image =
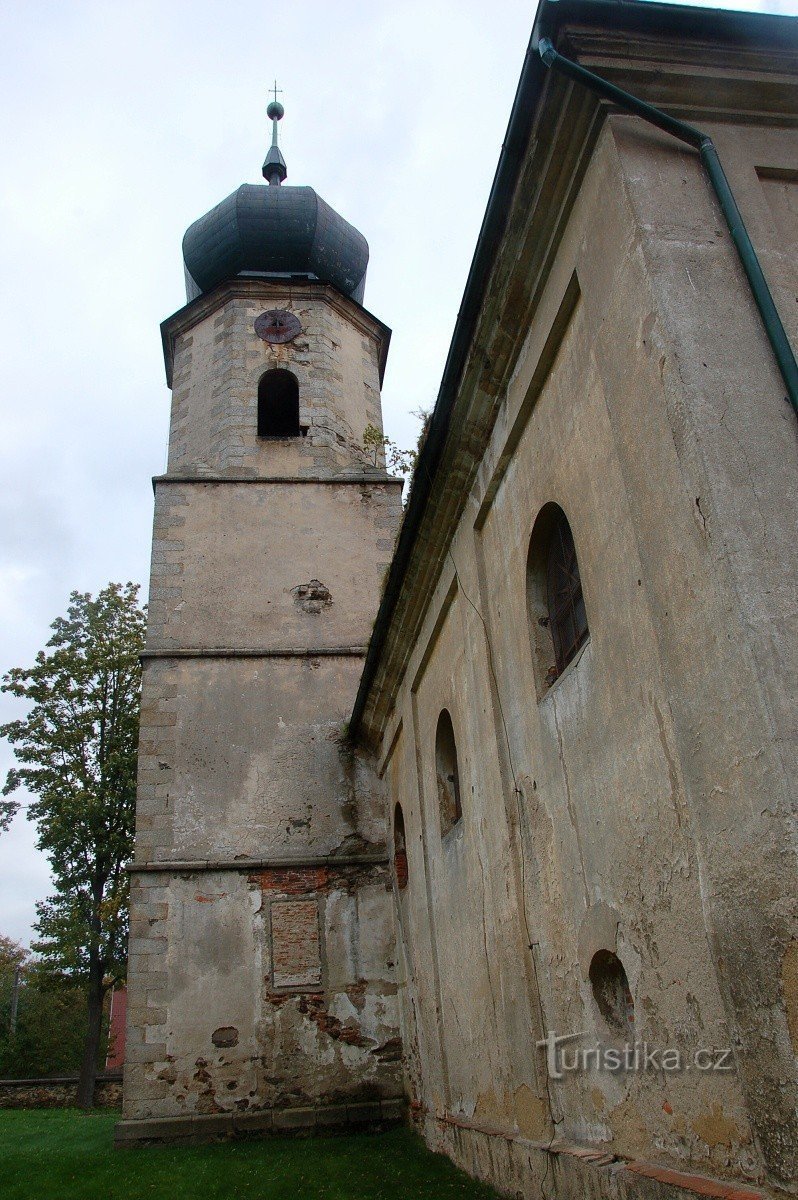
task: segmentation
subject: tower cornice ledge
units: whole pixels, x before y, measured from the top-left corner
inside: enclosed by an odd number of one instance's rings
[[[379,470],[367,469],[361,472],[355,471],[323,475],[317,473],[308,475],[272,475],[268,476],[233,474],[229,475],[192,473],[183,475],[175,473],[152,476],[153,487],[163,484],[237,484],[244,483],[274,485],[301,484],[398,486],[402,488],[404,481],[400,478]]]
[[[125,869],[130,873],[165,873],[234,871],[247,872],[274,869],[286,870],[302,868],[358,866],[383,866],[388,864],[389,859],[385,851],[344,855],[332,853],[324,855],[284,856],[272,856],[260,858],[157,860],[128,863]]]
[[[141,660],[185,658],[191,659],[208,658],[288,658],[299,657],[304,658],[327,657],[364,657],[368,648],[364,645],[347,646],[299,647],[221,647],[217,648],[201,647],[155,647],[145,649],[140,655]]]
[[[271,301],[284,300],[288,291],[291,301],[323,301],[350,321],[364,334],[375,339],[379,347],[379,378],[382,385],[391,335],[391,329],[361,305],[331,285],[317,280],[303,279],[297,280],[289,276],[279,279],[257,276],[243,276],[226,281],[207,293],[190,302],[164,320],[160,325],[165,365],[167,385],[171,388],[176,341],[178,337],[191,331],[195,326],[234,299],[246,299],[262,301],[266,306]]]

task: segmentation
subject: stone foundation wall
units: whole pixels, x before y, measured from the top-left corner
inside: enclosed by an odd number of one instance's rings
[[[78,1080],[77,1076],[42,1079],[0,1080],[0,1108],[28,1109],[39,1108],[63,1108],[75,1106]],[[96,1107],[113,1109],[122,1107],[122,1073],[99,1077],[95,1086],[94,1103]]]
[[[741,1186],[707,1176],[669,1169],[648,1161],[621,1158],[600,1148],[588,1148],[559,1140],[546,1142],[529,1140],[489,1128],[428,1118],[423,1134],[430,1147],[449,1156],[461,1169],[493,1186],[502,1195],[513,1198],[533,1195],[560,1200],[657,1200],[695,1200],[696,1196],[719,1200],[762,1200],[777,1193]]]

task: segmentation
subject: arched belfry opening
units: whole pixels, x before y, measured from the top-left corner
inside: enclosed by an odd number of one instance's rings
[[[277,438],[300,437],[301,433],[299,418],[299,392],[297,379],[289,370],[276,368],[263,373],[258,386],[258,437]]]

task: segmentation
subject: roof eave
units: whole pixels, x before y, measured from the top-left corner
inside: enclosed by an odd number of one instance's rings
[[[352,739],[360,737],[363,718],[416,540],[448,436],[452,409],[480,315],[485,287],[495,264],[531,131],[548,74],[537,50],[540,39],[547,36],[556,44],[565,25],[673,36],[705,37],[719,44],[766,47],[786,41],[798,49],[798,19],[782,16],[651,3],[630,3],[623,0],[540,0],[485,213],[473,257],[428,432],[418,458],[412,488],[370,640],[349,727]]]

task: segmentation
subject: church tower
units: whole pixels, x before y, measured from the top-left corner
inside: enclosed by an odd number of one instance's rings
[[[390,1119],[402,1110],[392,908],[382,785],[368,762],[349,748],[346,728],[401,511],[401,484],[362,449],[366,427],[381,429],[380,387],[391,332],[362,306],[369,249],[364,238],[309,187],[284,186],[287,170],[276,136],[283,109],[276,96],[267,109],[274,133],[260,185],[244,184],[188,229],[183,244],[188,303],[161,326],[167,375],[173,395],[167,472],[156,479],[148,640],[144,658],[136,848],[132,869],[127,1052],[120,1141],[193,1137],[234,1130],[360,1124]]]

